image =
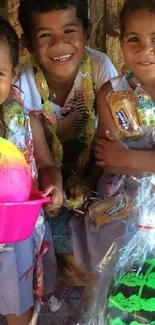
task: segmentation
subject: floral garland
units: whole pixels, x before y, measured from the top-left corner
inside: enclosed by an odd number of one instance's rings
[[[84,164],[89,160],[89,156],[90,146],[93,141],[95,130],[95,120],[96,120],[94,111],[93,106],[95,97],[94,92],[92,76],[92,64],[90,55],[86,49],[85,55],[83,59],[80,64],[80,67],[83,78],[83,96],[88,114],[88,120],[85,131],[84,136],[84,142],[86,143],[87,147],[81,155],[80,155],[78,163],[80,164]],[[31,61],[35,69],[36,69],[35,78],[37,88],[43,101],[42,112],[46,119],[48,129],[53,136],[52,147],[52,151],[54,152],[56,164],[59,165],[61,164],[63,157],[63,151],[61,143],[58,138],[56,134],[58,126],[58,120],[54,111],[51,104],[48,99],[49,99],[49,90],[48,85],[42,70],[36,60],[35,57],[31,57]]]

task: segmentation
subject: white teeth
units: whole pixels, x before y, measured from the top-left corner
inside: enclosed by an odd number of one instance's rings
[[[57,61],[64,62],[62,61],[66,61],[73,55],[71,54],[67,55],[66,55],[58,57],[53,57],[52,59],[56,60]]]
[[[144,65],[148,66],[146,65],[151,65],[153,63],[149,62],[143,62],[140,64]]]

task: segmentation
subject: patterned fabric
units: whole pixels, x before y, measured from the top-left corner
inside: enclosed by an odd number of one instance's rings
[[[70,236],[69,222],[73,213],[74,212],[70,211],[69,210],[64,208],[58,216],[49,220],[50,225],[52,234],[54,249],[55,249],[55,253],[63,254],[64,253],[73,253],[73,251]]]

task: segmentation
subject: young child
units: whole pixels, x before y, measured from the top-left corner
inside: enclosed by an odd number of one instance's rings
[[[24,0],[20,2],[19,11],[19,20],[24,33],[23,37],[26,45],[32,55],[29,61],[23,67],[16,84],[25,92],[24,104],[28,110],[42,111],[43,121],[49,146],[52,146],[57,164],[62,166],[63,180],[64,187],[70,207],[79,208],[80,204],[88,189],[93,189],[94,183],[89,177],[92,173],[89,164],[90,160],[90,148],[93,141],[97,120],[97,115],[96,94],[102,85],[111,78],[117,75],[116,71],[112,64],[106,55],[86,47],[89,29],[88,8],[87,0],[66,0],[62,1],[58,0]],[[68,253],[72,253],[72,249],[69,237],[69,221],[73,213],[67,210],[63,210],[61,214],[55,218],[51,219],[51,225],[56,253],[67,253],[67,258],[69,257]]]
[[[154,90],[155,82],[155,0],[144,0],[140,1],[136,0],[127,0],[124,5],[120,17],[120,24],[121,30],[120,39],[124,56],[125,63],[127,67],[132,73],[132,78],[127,78],[118,77],[107,82],[100,90],[98,98],[99,98],[99,119],[98,136],[96,139],[96,153],[97,165],[103,167],[105,171],[111,172],[113,174],[137,175],[146,172],[155,173],[155,152],[148,147],[148,142],[146,136],[135,139],[135,141],[126,140],[122,141],[120,138],[118,130],[116,127],[109,109],[106,97],[112,90],[116,91],[127,90],[135,90],[137,85],[140,83],[143,90],[151,96],[154,103],[155,101],[155,94]],[[153,131],[151,143],[152,149],[154,149]]]
[[[29,114],[23,107],[13,85],[17,73],[18,65],[18,59],[19,43],[17,35],[9,23],[4,19],[0,17],[0,136],[6,138],[13,143],[24,153],[32,172],[32,176],[35,184],[37,177],[37,170],[38,170],[41,186],[43,191],[43,195],[51,195],[51,200],[47,206],[47,209],[56,210],[62,205],[63,198],[62,191],[62,181],[59,169],[55,166],[54,161],[47,145],[42,126],[39,120],[33,113]],[[8,250],[4,247],[0,252],[0,314],[6,315],[7,321],[9,325],[28,325],[31,319],[31,312],[30,308],[34,306],[39,309],[39,305],[35,303],[33,296],[33,282],[35,296],[38,301],[42,298],[42,278],[43,274],[41,258],[34,263],[36,256],[41,255],[41,251],[45,232],[45,225],[43,212],[41,212],[38,218],[33,235],[25,241],[10,245]],[[33,275],[33,270],[35,267],[34,278]]]
[[[95,267],[102,259],[111,246],[115,239],[123,236],[126,230],[126,222],[129,216],[129,210],[131,215],[132,200],[135,199],[138,187],[135,178],[129,176],[136,175],[141,177],[144,172],[155,172],[154,159],[154,127],[144,128],[142,134],[133,138],[132,134],[134,129],[132,124],[128,124],[130,128],[126,128],[131,137],[125,138],[120,138],[120,127],[126,123],[126,113],[128,118],[133,111],[132,102],[128,102],[128,89],[131,94],[140,94],[139,90],[145,93],[143,101],[148,97],[147,92],[151,95],[153,100],[155,100],[154,93],[155,72],[154,65],[155,59],[154,36],[155,26],[154,22],[155,14],[155,1],[135,0],[130,0],[125,3],[121,13],[121,42],[128,74],[114,78],[101,87],[98,97],[99,123],[95,149],[96,159],[96,164],[104,168],[104,172],[100,178],[96,190],[101,198],[106,200],[99,202],[94,208],[94,214],[89,212],[85,217],[84,222],[81,219],[73,226],[76,231],[74,238],[74,246],[78,247],[78,260],[80,264],[93,271]],[[116,125],[110,112],[125,111],[124,115],[119,114],[120,118]],[[146,115],[149,110],[147,106],[143,105],[142,110]],[[113,100],[113,105],[109,106],[107,98]],[[121,93],[125,95],[123,103],[120,100]],[[130,224],[131,227],[127,228],[127,232],[134,230]],[[154,103],[150,100],[150,107],[154,108]],[[154,113],[151,122],[154,126]],[[78,237],[83,238],[82,244]],[[124,200],[124,192],[127,199]],[[115,114],[115,121],[118,116]],[[132,107],[132,112],[128,109]],[[123,111],[123,105],[126,110]],[[121,120],[122,115],[125,118]]]
[[[136,197],[138,186],[135,178],[131,176],[141,177],[150,173],[155,173],[154,130],[154,109],[155,95],[154,91],[155,79],[155,0],[127,0],[122,9],[120,17],[120,39],[125,62],[127,69],[126,77],[120,76],[109,81],[102,87],[99,93],[99,119],[98,136],[96,139],[96,145],[95,149],[97,165],[103,167],[105,172],[99,181],[98,188],[101,195],[105,195],[117,180],[116,174],[127,175],[122,178],[123,186],[119,190],[125,189],[131,196],[131,199]],[[144,123],[141,125],[143,132],[139,135],[135,137],[121,137],[118,129],[112,117],[111,111],[113,108],[108,105],[107,99],[107,95],[114,93],[117,100],[120,91],[128,91],[137,96],[136,101],[140,103],[140,97],[143,105],[136,112],[136,114],[143,114]],[[136,229],[130,223],[126,230],[128,234]],[[132,135],[132,125],[129,129]],[[151,111],[151,121],[149,116]],[[141,97],[140,93],[145,95]]]

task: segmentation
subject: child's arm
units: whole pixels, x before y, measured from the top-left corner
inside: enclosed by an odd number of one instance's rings
[[[96,143],[95,152],[97,160],[97,165],[103,167],[105,171],[115,174],[122,174],[131,175],[139,173],[139,169],[135,170],[136,168],[132,166],[132,167],[128,164],[121,164],[123,152],[126,157],[126,152],[132,151],[123,143],[119,137],[118,131],[113,120],[106,98],[112,89],[111,83],[107,81],[101,88],[98,94],[98,109],[99,119],[97,135],[96,139]],[[113,152],[114,142],[117,146],[117,149]],[[106,160],[108,159],[107,154],[111,155],[111,160]],[[119,155],[116,155],[118,147],[119,149]],[[108,129],[111,133],[106,133]]]
[[[114,166],[114,169],[123,171],[125,170],[129,171],[130,170],[136,170],[135,174],[140,174],[144,172],[146,172],[155,173],[155,151],[149,151],[151,150],[146,151],[142,150],[132,150],[128,148],[124,145],[124,149],[123,146],[116,140],[112,140],[112,141],[100,139],[99,138],[95,141],[97,141],[97,146],[100,147],[100,152],[102,152],[102,155],[98,150],[97,157],[101,160],[97,161],[97,165],[101,166]],[[128,174],[130,173],[126,173],[124,174]],[[112,167],[111,168],[112,171]]]
[[[62,204],[63,202],[63,196],[62,179],[60,170],[55,165],[54,160],[50,151],[47,144],[42,125],[38,117],[32,113],[30,113],[30,118],[33,136],[36,163],[38,167],[39,171],[39,175],[41,182],[41,187],[42,185],[44,195],[46,196],[50,194],[52,195],[51,200],[47,205],[48,212],[49,211],[57,210]]]

